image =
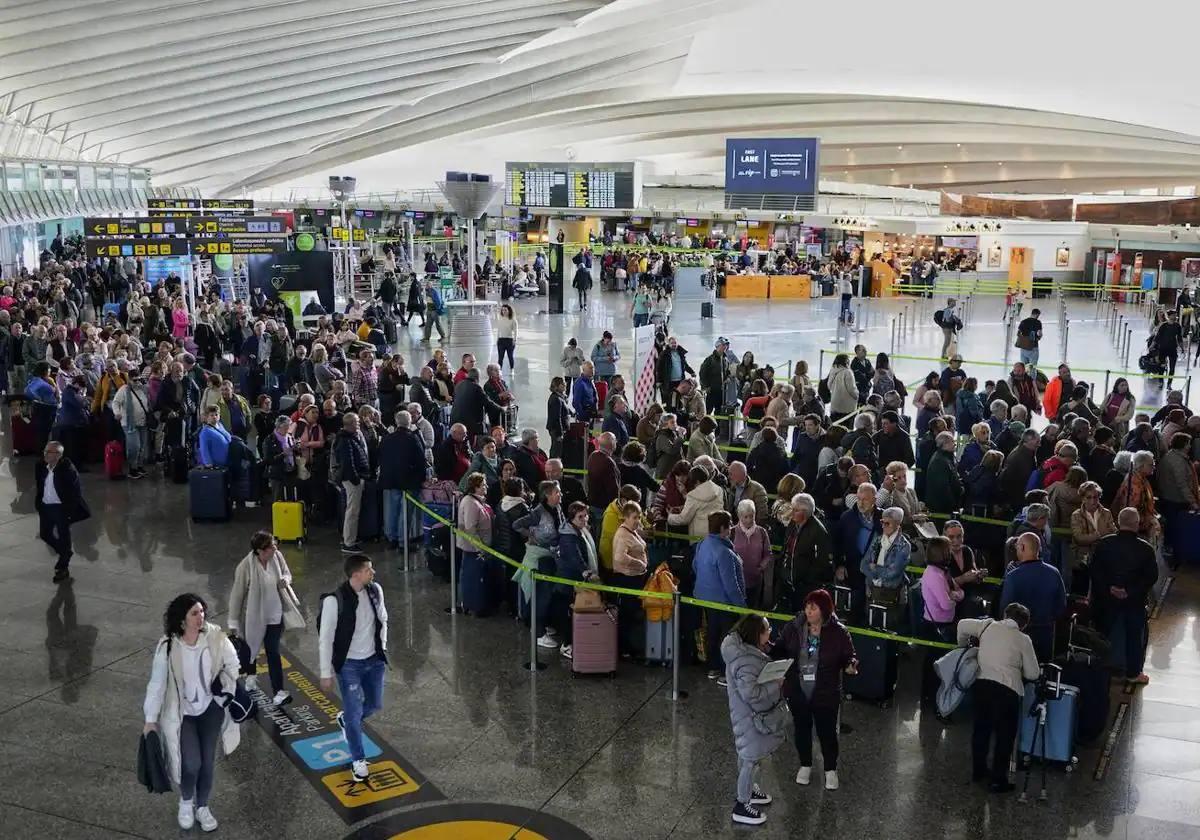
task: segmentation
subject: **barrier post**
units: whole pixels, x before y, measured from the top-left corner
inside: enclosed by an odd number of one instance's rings
[[[820,348],[819,353],[818,381],[824,378],[823,375],[823,361],[824,353],[826,352],[824,348]]]
[[[1186,406],[1190,398],[1190,388],[1192,376],[1189,373],[1185,381],[1184,405]]]
[[[1123,357],[1123,364],[1128,368],[1129,360],[1129,354],[1131,345],[1132,327],[1127,325],[1125,336]]]
[[[451,602],[448,611],[453,618],[458,614],[458,604],[457,595],[458,585],[456,567],[456,560],[457,554],[455,533],[456,525],[451,525],[450,530],[450,576]],[[457,523],[457,501],[452,496],[450,519],[452,523]]]
[[[537,655],[537,577],[533,570],[530,570],[531,588],[529,603],[529,619],[530,623],[529,638],[529,661],[525,667],[533,674],[548,667],[543,663],[539,662]]]
[[[896,351],[896,320],[894,317],[891,322],[891,333],[890,352],[894,355]]]
[[[679,688],[680,656],[680,628],[682,621],[680,595],[677,590],[673,595],[673,619],[672,676],[672,701],[677,701],[687,696],[685,692],[681,692]]]
[[[1107,369],[1105,371],[1105,380],[1103,394],[1106,395],[1110,394],[1109,386],[1111,371]]]
[[[410,523],[409,516],[408,495],[407,491],[402,491],[402,519],[404,530],[403,561],[403,571],[407,573],[409,570],[409,551]]]
[[[1062,358],[1064,362],[1068,361],[1069,329],[1069,320],[1064,322],[1062,341]]]
[[[853,331],[856,334],[860,334],[865,330],[862,321],[862,302],[856,304],[855,327]]]

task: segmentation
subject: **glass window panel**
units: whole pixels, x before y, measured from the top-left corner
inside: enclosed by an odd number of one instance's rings
[[[96,187],[99,189],[112,189],[112,171],[111,167],[96,167]]]
[[[24,178],[22,164],[9,162],[5,166],[5,183],[7,191],[12,192],[20,192],[23,188]]]
[[[79,185],[81,189],[94,189],[96,186],[96,177],[94,167],[87,165],[81,165],[79,168]]]
[[[25,177],[25,189],[32,191],[41,189],[40,169],[37,164],[28,163],[24,165]]]
[[[127,169],[119,168],[114,168],[113,173],[113,186],[118,189],[124,189],[129,187],[129,172]]]

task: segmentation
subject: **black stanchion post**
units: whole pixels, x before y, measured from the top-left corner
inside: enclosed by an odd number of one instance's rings
[[[687,698],[687,693],[679,689],[680,660],[681,655],[680,644],[680,629],[682,621],[682,606],[679,593],[676,591],[673,596],[673,617],[672,674],[672,702]]]

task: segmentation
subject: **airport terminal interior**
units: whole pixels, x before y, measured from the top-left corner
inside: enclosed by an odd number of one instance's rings
[[[834,33],[845,10],[796,8],[784,0],[353,0],[267,4],[53,0],[0,7],[0,836],[13,838],[336,838],[345,840],[659,840],[770,837],[1200,840],[1200,126],[1184,58],[1164,51],[1153,60],[1082,70],[1072,44],[1109,41],[1111,23],[1021,0],[993,14],[934,1],[912,16],[876,0],[900,55],[865,55],[849,39],[809,37],[797,52],[795,29]],[[914,393],[932,371],[962,417],[961,379],[976,379],[980,397],[1032,358],[1036,413],[1014,428],[1004,407],[999,428],[1034,430],[1045,462],[1012,506],[974,496],[978,473],[930,526],[905,521],[905,599],[927,596],[937,535],[949,517],[965,525],[966,543],[981,552],[980,614],[999,619],[1017,576],[1036,564],[1063,591],[1004,662],[1034,698],[1032,713],[990,710],[1018,730],[1010,769],[980,780],[972,761],[985,695],[971,689],[947,715],[926,694],[929,660],[955,650],[955,620],[969,620],[960,583],[944,583],[950,617],[896,622],[874,583],[843,603],[833,567],[891,557],[890,533],[850,509],[823,518],[834,541],[820,598],[752,588],[739,550],[736,490],[722,491],[721,516],[689,528],[646,519],[648,573],[663,560],[681,588],[663,601],[597,591],[585,604],[586,581],[650,588],[645,574],[581,576],[563,566],[568,542],[593,567],[621,512],[595,497],[601,466],[588,440],[611,423],[571,424],[560,444],[568,479],[587,491],[590,523],[552,528],[551,567],[537,567],[537,598],[552,599],[551,630],[526,619],[528,586],[512,587],[493,540],[484,553],[451,551],[444,579],[434,534],[462,534],[464,505],[507,511],[498,489],[486,506],[443,472],[451,418],[471,395],[450,383],[458,407],[434,405],[435,458],[364,471],[362,492],[373,493],[347,546],[341,510],[349,492],[327,475],[305,478],[295,528],[291,409],[303,391],[276,365],[275,346],[327,345],[347,380],[396,358],[414,380],[440,347],[452,375],[470,355],[485,382],[500,340],[515,336],[504,387],[518,410],[500,416],[508,446],[551,449],[553,383],[572,339],[589,359],[609,333],[631,409],[644,417],[662,380],[689,431],[716,426],[717,473],[697,465],[685,480],[729,485],[727,461],[754,461],[751,382],[769,369],[780,386],[806,367],[813,388],[859,349],[872,366],[886,353],[916,455],[901,469],[912,484],[968,455],[974,430],[960,420],[948,447],[923,429],[942,410],[914,405]],[[275,585],[249,554],[256,531],[276,535],[305,626],[254,652],[227,709],[213,649],[192,643],[191,612],[158,658],[169,604],[190,592],[204,601],[210,639],[248,623],[237,604]],[[179,386],[183,418],[162,395],[175,393],[166,365],[199,360],[254,411],[242,424],[248,456],[210,464],[204,406]],[[823,668],[831,618],[781,679],[755,681],[788,619],[834,595],[860,671]],[[1048,399],[1111,430],[1125,470],[1078,476],[1048,428]],[[814,734],[811,781],[802,772],[793,717],[834,680],[832,723],[840,754],[832,784]],[[1121,534],[1086,543],[1086,478],[1135,508]],[[945,44],[967,58],[980,30],[1038,56],[1037,72],[1010,62],[962,62],[948,79]],[[411,541],[383,534],[383,476],[411,469]],[[799,527],[773,477],[769,568],[788,569]],[[713,359],[723,389],[709,423],[673,386]],[[386,643],[352,619],[379,627],[374,598],[344,587],[347,557],[370,560],[386,608]],[[379,709],[358,723],[369,688],[347,681],[353,663],[387,650]],[[871,376],[825,426],[889,420],[868,397]],[[1144,667],[1129,664],[1120,609],[1145,617]],[[1200,21],[1200,11],[1149,0],[1176,32]],[[771,613],[765,655],[732,624]],[[383,391],[349,389],[333,415],[379,406]],[[426,445],[394,417],[383,416],[381,436]],[[1049,488],[1054,533],[1029,525]],[[1136,541],[1144,604],[1121,549]],[[1082,392],[1051,397],[1063,363]],[[282,337],[259,344],[254,321],[277,323]],[[1038,731],[1066,760],[1036,760]],[[71,516],[74,471],[90,516]],[[201,515],[201,493],[217,493],[222,516]],[[853,696],[852,684],[884,686],[880,697]],[[1069,687],[1054,665],[1094,679]],[[1038,631],[1065,638],[1043,657]],[[678,611],[676,623],[652,620],[664,603]],[[144,764],[166,768],[155,794]],[[754,354],[743,392],[736,364]],[[687,352],[673,370],[667,338]]]

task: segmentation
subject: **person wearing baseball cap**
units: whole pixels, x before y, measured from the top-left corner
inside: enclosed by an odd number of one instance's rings
[[[781,629],[779,641],[773,646],[770,656],[775,660],[793,659],[794,663],[785,675],[783,690],[793,716],[796,746],[801,763],[795,781],[802,786],[810,783],[813,763],[812,748],[812,732],[815,726],[822,753],[826,790],[836,790],[839,785],[837,763],[839,750],[838,719],[842,696],[842,674],[857,675],[858,659],[851,636],[835,614],[832,596],[824,589],[817,589],[806,595],[801,613]]]

